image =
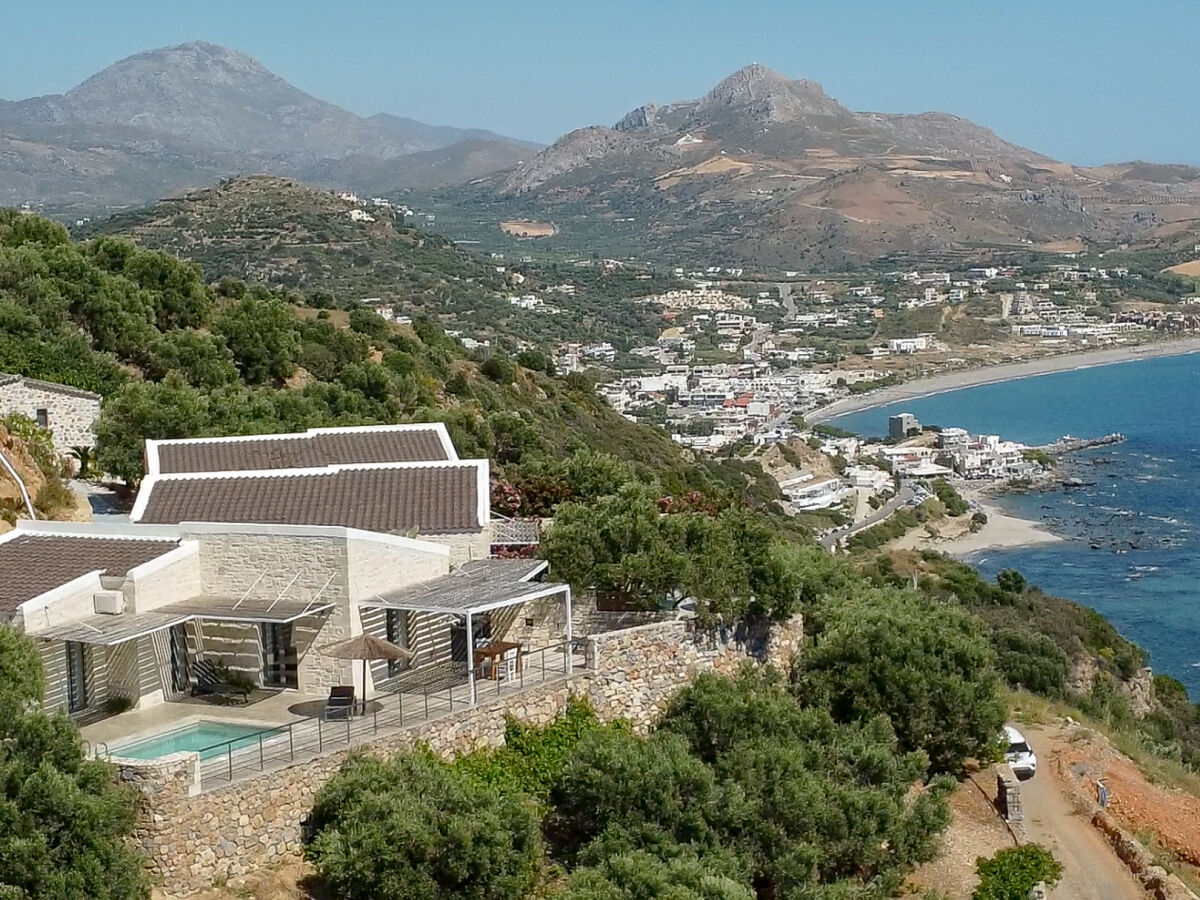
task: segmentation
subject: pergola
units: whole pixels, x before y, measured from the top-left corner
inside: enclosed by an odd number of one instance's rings
[[[569,584],[532,581],[547,568],[547,562],[540,560],[511,560],[489,559],[469,562],[453,573],[427,582],[384,595],[377,595],[358,603],[360,608],[388,609],[456,616],[466,619],[466,660],[471,701],[476,701],[474,619],[484,613],[556,595],[564,597],[566,615],[565,636],[566,645],[565,666],[569,671],[571,646],[573,641],[571,595]]]

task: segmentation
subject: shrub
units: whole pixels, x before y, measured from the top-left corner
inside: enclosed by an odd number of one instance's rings
[[[1018,594],[1023,593],[1027,586],[1026,580],[1020,572],[1010,569],[1006,569],[998,572],[996,576],[996,582],[998,587],[1002,590]]]
[[[968,512],[969,506],[954,487],[946,479],[939,478],[934,481],[932,486],[936,497],[941,501],[947,513],[954,518],[960,516]]]
[[[1011,628],[1003,628],[993,633],[991,641],[997,655],[997,667],[1007,683],[1048,697],[1058,698],[1064,695],[1070,670],[1070,660],[1051,638],[1045,635]]]
[[[516,373],[516,368],[512,362],[500,354],[493,354],[480,365],[480,372],[487,378],[496,383],[505,385],[513,383]]]
[[[84,759],[77,727],[63,715],[47,715],[39,706],[42,690],[41,659],[31,643],[9,626],[0,626],[0,767],[0,883],[0,897],[15,900],[144,900],[149,895],[142,860],[132,851],[129,840],[136,824],[140,793],[118,782],[115,772],[106,762]]]
[[[440,761],[425,749],[383,760],[356,755],[317,793],[303,853],[334,896],[367,900],[499,900],[530,895],[539,870],[542,853],[538,812],[533,802],[491,788],[455,766]]]
[[[981,880],[972,896],[972,900],[1026,900],[1031,889],[1040,882],[1045,882],[1048,887],[1054,884],[1061,878],[1062,866],[1047,849],[1037,844],[1026,844],[1020,847],[1008,849],[999,852],[989,859],[980,858],[977,862],[977,870]]]
[[[552,812],[547,821],[547,833],[551,842],[565,858],[573,858],[585,845],[610,829],[630,833],[652,832],[677,843],[716,846],[714,823],[727,810],[728,802],[712,771],[690,753],[684,739],[667,733],[644,739],[627,732],[598,731],[588,734],[579,742],[549,792]]]
[[[978,622],[961,611],[892,589],[859,592],[855,597],[826,604],[824,630],[816,636],[815,645],[799,656],[794,674],[796,690],[803,701],[826,706],[838,722],[863,721],[881,713],[889,717],[903,751],[924,750],[933,772],[957,772],[968,757],[988,755],[1003,724],[1004,710],[998,696],[999,679],[994,667],[995,658]]]

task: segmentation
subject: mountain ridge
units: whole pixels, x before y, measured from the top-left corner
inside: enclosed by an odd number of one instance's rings
[[[0,206],[32,200],[51,205],[122,206],[155,200],[164,193],[202,186],[221,177],[257,170],[322,181],[325,186],[347,186],[365,157],[389,165],[391,182],[405,186],[405,156],[442,150],[464,140],[485,140],[510,150],[494,155],[501,167],[529,154],[534,145],[482,130],[432,125],[384,113],[364,118],[298,89],[245,53],[199,40],[132,54],[99,71],[66,92],[0,103]],[[480,175],[478,156],[469,172],[461,173],[445,160],[438,176],[460,181]],[[416,182],[428,183],[428,172],[421,172]]]
[[[697,99],[643,104],[608,126],[576,128],[510,171],[496,173],[470,189],[449,187],[429,198],[443,228],[461,225],[465,236],[486,241],[478,226],[480,206],[497,220],[524,218],[555,222],[555,234],[539,240],[543,246],[685,264],[691,262],[800,269],[856,267],[886,258],[917,259],[984,248],[1009,250],[1068,245],[1156,244],[1200,235],[1200,169],[1122,164],[1092,169],[1067,164],[1003,139],[989,128],[949,113],[855,112],[828,95],[817,81],[791,79],[756,63],[732,73]]]

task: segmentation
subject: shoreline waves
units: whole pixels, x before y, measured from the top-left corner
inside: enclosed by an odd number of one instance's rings
[[[1044,357],[1026,361],[983,366],[972,369],[924,377],[856,397],[846,398],[812,411],[804,417],[812,424],[824,423],[842,416],[902,402],[984,385],[1035,377],[1043,375],[1163,357],[1187,355],[1200,352],[1200,336],[1123,347],[1098,349]]]

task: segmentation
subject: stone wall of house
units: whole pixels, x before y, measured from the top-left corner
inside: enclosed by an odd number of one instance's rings
[[[753,631],[730,629],[715,633],[697,629],[692,621],[679,619],[589,636],[586,641],[587,668],[591,678],[588,695],[601,718],[628,718],[638,729],[646,729],[658,716],[681,684],[704,672],[730,674],[749,659],[789,668],[803,636],[802,621],[798,618],[769,630]]]
[[[18,414],[36,420],[40,409],[46,410],[48,426],[53,435],[55,448],[64,455],[73,447],[80,446],[95,447],[94,424],[99,415],[101,401],[97,395],[65,387],[60,388],[30,379],[21,379],[0,385],[0,415]]]
[[[468,561],[489,558],[490,554],[492,529],[490,525],[477,533],[435,534],[418,534],[417,538],[444,544],[450,548],[450,565],[457,567]]]
[[[556,595],[527,602],[512,609],[504,621],[503,635],[505,639],[519,641],[532,648],[551,646],[561,642],[565,638],[566,608],[561,595]],[[643,625],[674,618],[674,613],[655,611],[603,611],[598,609],[595,597],[591,593],[572,597],[572,632],[574,637],[581,639],[589,636]]]
[[[672,620],[588,638],[586,669],[574,675],[383,735],[357,749],[385,756],[423,742],[445,756],[503,744],[506,713],[531,724],[546,724],[562,711],[572,693],[590,699],[602,719],[628,718],[645,731],[671,694],[703,671],[729,672],[751,659],[788,667],[802,637],[802,623],[797,619],[768,631],[705,634],[688,621]],[[155,780],[144,765],[117,761],[122,777],[141,788],[148,799],[138,837],[159,883],[169,895],[180,896],[207,888],[213,883],[295,855],[300,849],[302,820],[310,810],[315,792],[342,766],[348,752],[340,751],[247,778],[195,796],[186,761],[164,771],[165,784]]]

